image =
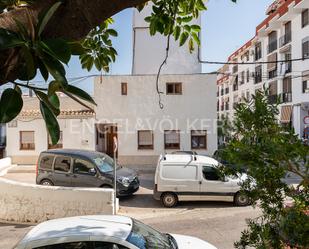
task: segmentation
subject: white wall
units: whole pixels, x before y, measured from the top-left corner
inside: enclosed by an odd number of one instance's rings
[[[1,178],[0,179],[0,219],[12,222],[28,222],[35,223],[57,218],[68,217],[72,216],[102,214],[109,215],[113,214],[114,193],[112,189],[97,189],[53,187],[42,186],[20,183]]]
[[[183,95],[162,95],[162,101],[164,105],[164,110],[160,109],[158,103],[158,96],[156,92],[155,82],[156,76],[152,75],[136,76],[106,76],[101,84],[99,79],[95,79],[95,99],[98,105],[96,112],[97,122],[104,123],[116,123],[118,127],[119,151],[119,158],[142,160],[143,156],[156,160],[158,155],[164,152],[164,130],[178,130],[182,131],[181,138],[181,150],[191,150],[191,130],[207,130],[209,134],[207,139],[208,149],[199,152],[212,155],[217,147],[216,108],[216,76],[200,75],[164,75],[160,77],[160,90],[165,92],[166,82],[182,82]],[[137,130],[154,130],[154,150],[138,150],[137,134]],[[121,94],[121,82],[128,82],[128,96],[122,96]]]
[[[167,38],[159,34],[154,36],[150,36],[148,25],[143,19],[150,14],[151,4],[141,12],[141,13],[134,9],[133,20],[133,65],[132,72],[134,75],[151,74],[156,74],[166,55]],[[198,48],[191,55],[187,44],[179,48],[179,41],[176,42],[172,36],[171,38],[169,57],[167,63],[162,70],[162,74],[192,74],[201,73],[202,67],[198,60]],[[195,23],[200,24],[200,19],[194,21]]]
[[[47,133],[43,119],[39,119],[31,120],[31,117],[28,121],[21,119],[17,120],[17,127],[9,127],[7,124],[7,145],[6,150],[7,156],[12,157],[13,163],[22,164],[34,164],[40,153],[41,152],[47,149],[48,140]],[[92,118],[87,119],[62,119],[58,120],[60,126],[60,130],[63,131],[63,148],[72,149],[80,149],[95,150],[95,145],[94,122]],[[20,131],[34,131],[35,137],[35,150],[20,150]]]

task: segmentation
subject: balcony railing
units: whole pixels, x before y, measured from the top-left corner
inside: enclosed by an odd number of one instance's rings
[[[233,87],[233,91],[237,91],[238,89],[238,84],[234,84]]]
[[[277,47],[278,43],[276,39],[274,42],[273,40],[270,44],[269,42],[268,49],[268,54],[276,50],[277,50],[278,46]]]
[[[275,104],[277,101],[278,95],[269,95],[268,98],[268,102],[271,104]]]
[[[228,112],[229,108],[229,103],[225,103],[225,110],[227,110]]]
[[[283,66],[285,67],[283,67],[285,71],[282,73],[287,74],[292,72],[292,61],[288,61],[290,62],[286,62]]]
[[[282,102],[285,103],[292,102],[292,93],[283,93],[282,96]]]
[[[279,46],[282,47],[286,45],[291,42],[292,38],[292,34],[290,33],[286,34],[284,36],[280,37],[279,42]]]
[[[276,78],[278,75],[276,68],[275,70],[271,71],[268,72],[268,78],[271,79]]]

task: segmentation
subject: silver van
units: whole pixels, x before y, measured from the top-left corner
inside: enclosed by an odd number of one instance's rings
[[[171,154],[160,156],[157,166],[155,176],[154,197],[156,200],[160,200],[165,207],[175,207],[179,201],[222,201],[233,202],[238,206],[244,206],[249,205],[250,201],[249,197],[240,190],[240,182],[245,180],[248,176],[244,173],[237,178],[229,177],[221,177],[218,168],[219,162],[212,158],[200,155]]]

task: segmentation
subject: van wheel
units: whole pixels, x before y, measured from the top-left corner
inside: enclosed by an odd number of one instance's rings
[[[54,184],[49,180],[45,179],[43,180],[42,180],[40,184],[46,186],[53,186]]]
[[[236,206],[246,206],[250,204],[250,200],[248,195],[244,193],[240,192],[237,192],[234,198],[234,202]]]
[[[172,193],[166,193],[161,196],[161,201],[164,206],[168,208],[171,208],[176,206],[178,202],[178,198],[176,194]]]

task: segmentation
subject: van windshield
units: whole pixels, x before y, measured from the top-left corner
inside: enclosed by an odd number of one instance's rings
[[[99,170],[103,173],[112,172],[114,169],[114,160],[110,157],[108,155],[104,155],[93,159]]]

